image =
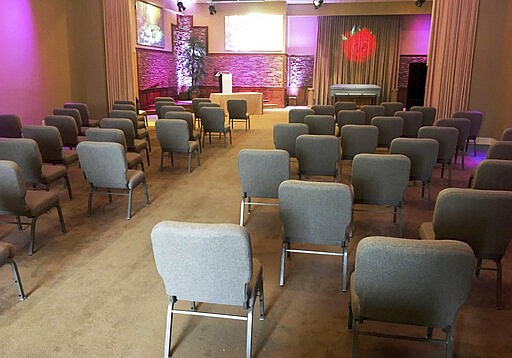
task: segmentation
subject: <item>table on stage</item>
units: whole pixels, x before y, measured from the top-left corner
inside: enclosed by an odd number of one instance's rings
[[[255,114],[263,114],[263,94],[259,92],[238,92],[234,93],[210,93],[210,100],[214,103],[219,104],[224,110],[227,115],[227,101],[231,99],[245,99],[247,102],[247,111],[250,115]]]
[[[375,105],[381,101],[379,101],[381,94],[381,87],[371,84],[335,84],[330,86],[330,94],[334,99],[335,102],[338,98],[347,97],[351,97],[355,98],[360,97],[366,97],[375,98]]]

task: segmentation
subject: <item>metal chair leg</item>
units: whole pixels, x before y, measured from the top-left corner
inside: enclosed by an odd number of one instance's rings
[[[282,248],[281,257],[280,276],[280,286],[284,286],[284,278],[285,260],[286,247],[286,243],[287,242],[283,241]]]
[[[442,330],[445,332],[446,338],[446,356],[447,358],[451,358],[453,353],[453,340],[450,327],[447,327]]]
[[[192,153],[190,151],[188,154],[188,173],[192,172],[191,171],[191,157]]]
[[[502,298],[502,270],[501,259],[497,259],[496,262],[496,307],[499,311],[503,309]]]
[[[172,332],[172,326],[173,312],[175,300],[174,298],[170,298],[168,306],[166,322],[165,344],[164,351],[164,358],[166,358],[170,357],[171,338]]]
[[[164,151],[162,150],[160,158],[160,171],[164,170],[163,169],[163,163],[164,155]]]
[[[66,174],[64,178],[66,182],[66,186],[68,193],[69,199],[71,200],[73,198],[71,186],[69,178],[67,174]]]
[[[252,302],[248,310],[247,319],[247,327],[246,348],[246,358],[251,358],[252,352],[252,331],[254,302]]]
[[[244,226],[244,222],[245,204],[245,197],[243,194],[240,207],[240,220],[239,224],[240,226]]]
[[[342,252],[342,291],[345,292],[347,291],[347,273],[348,268],[347,245],[346,241],[343,245]]]
[[[19,273],[16,262],[12,259],[7,259],[7,262],[10,264],[14,281],[17,287],[19,300],[22,301],[25,299],[25,295]]]
[[[31,221],[31,242],[30,240],[28,255],[31,256],[33,255],[34,244],[35,238],[35,229],[37,218],[38,217],[34,217]]]
[[[146,207],[148,207],[150,203],[149,195],[146,180],[145,182],[145,178],[142,184],[144,191],[145,199],[145,203]]]
[[[24,230],[23,229],[20,216],[16,216],[16,223],[18,227],[18,230],[20,231]]]
[[[58,213],[59,221],[62,233],[66,233],[66,231],[67,231],[65,226],[63,214],[60,205],[56,205],[56,208]]]
[[[92,184],[89,185],[88,200],[88,210],[87,215],[90,216],[92,215],[92,201],[93,189],[94,191]]]
[[[148,148],[145,148],[147,161],[148,165],[149,167],[150,165],[150,157]]]
[[[127,219],[131,219],[131,212],[132,200],[132,196],[133,190],[131,189],[129,189],[128,194],[128,204],[127,215]]]

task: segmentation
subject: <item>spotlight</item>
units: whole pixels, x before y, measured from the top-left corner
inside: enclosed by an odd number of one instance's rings
[[[323,4],[324,0],[313,0],[314,9],[319,9]]]
[[[186,10],[185,6],[184,6],[182,1],[178,1],[177,3],[177,7],[179,12],[182,12]]]
[[[210,3],[208,7],[209,13],[211,15],[215,15],[216,13],[216,9],[214,4],[212,3]]]
[[[416,6],[418,7],[422,7],[422,6],[425,1],[426,0],[416,0],[415,3]]]

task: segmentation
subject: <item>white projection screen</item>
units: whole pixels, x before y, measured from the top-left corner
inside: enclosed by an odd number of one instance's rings
[[[284,52],[284,20],[283,15],[252,14],[242,15],[225,16],[225,50],[236,52]]]

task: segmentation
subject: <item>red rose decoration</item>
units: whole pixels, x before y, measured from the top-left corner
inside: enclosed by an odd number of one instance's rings
[[[349,32],[348,32],[343,35],[342,46],[343,53],[346,59],[352,62],[356,62],[361,63],[366,61],[375,54],[377,43],[375,35],[371,33],[368,29],[364,28],[356,31],[355,27]]]

